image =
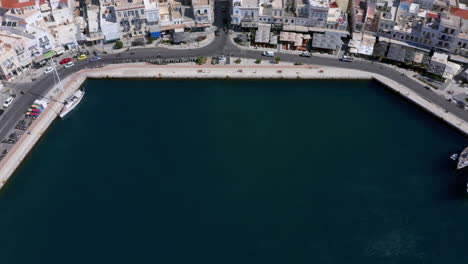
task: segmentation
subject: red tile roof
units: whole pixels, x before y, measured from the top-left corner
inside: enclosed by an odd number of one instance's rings
[[[464,19],[468,19],[468,10],[464,9],[457,8],[455,7],[451,7],[450,9],[450,13],[453,15],[458,16]]]
[[[439,18],[439,14],[431,12],[427,12],[426,17],[430,17],[435,19]]]
[[[10,8],[21,8],[35,5],[35,1],[29,1],[20,3],[19,0],[0,0],[1,2],[0,6],[3,8],[9,9]]]

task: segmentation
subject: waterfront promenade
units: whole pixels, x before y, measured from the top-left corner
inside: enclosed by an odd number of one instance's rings
[[[12,174],[57,116],[62,106],[61,102],[79,88],[87,78],[115,78],[168,79],[172,78],[183,79],[310,79],[346,79],[375,80],[385,85],[409,100],[456,128],[464,134],[468,134],[468,126],[466,122],[450,112],[409,88],[385,76],[369,72],[357,70],[309,65],[294,66],[290,65],[241,65],[217,66],[205,65],[201,66],[187,65],[158,66],[145,63],[134,63],[130,64],[123,64],[111,65],[96,69],[83,69],[69,76],[63,80],[64,92],[56,85],[48,94],[54,98],[44,112],[33,124],[28,131],[14,146],[8,154],[0,163],[0,188],[2,188]]]

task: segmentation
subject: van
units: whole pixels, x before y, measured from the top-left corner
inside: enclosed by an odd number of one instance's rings
[[[265,51],[261,54],[264,56],[269,57],[274,57],[274,52],[270,51]]]

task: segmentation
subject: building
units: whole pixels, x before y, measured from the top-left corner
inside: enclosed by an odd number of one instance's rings
[[[115,0],[115,10],[117,21],[118,26],[121,33],[121,37],[130,39],[136,37],[144,37],[146,34],[146,23],[145,8],[144,4],[142,0]]]
[[[20,62],[18,60],[17,53],[11,44],[7,43],[0,39],[0,79],[9,81],[14,79],[18,75],[22,73]]]
[[[214,20],[214,15],[213,6],[215,6],[211,3],[215,0],[193,0],[191,1],[192,3],[193,11],[195,19],[196,27],[201,28],[210,28]]]
[[[447,54],[439,53],[434,53],[431,59],[427,70],[428,72],[438,76],[443,76],[448,60],[448,56]]]
[[[349,35],[341,31],[334,31],[328,30],[321,33],[313,33],[312,42],[312,48],[316,49],[333,51],[331,52],[335,53],[338,52],[341,48],[343,43],[342,39],[348,36]]]

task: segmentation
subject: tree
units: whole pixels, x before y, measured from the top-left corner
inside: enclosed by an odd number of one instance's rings
[[[148,44],[152,44],[156,38],[150,36],[148,39]]]
[[[202,65],[206,63],[207,62],[207,58],[203,56],[200,57],[199,56],[196,60],[196,62],[198,65]]]
[[[276,56],[278,57],[275,57],[275,61],[277,65],[280,61],[281,60],[280,57]]]
[[[258,59],[256,60],[255,61],[256,64],[261,64],[262,60]]]
[[[240,64],[241,63],[241,59],[239,58],[234,61],[236,64]]]
[[[123,42],[120,40],[118,40],[115,44],[114,48],[116,49],[120,49],[123,48]]]

